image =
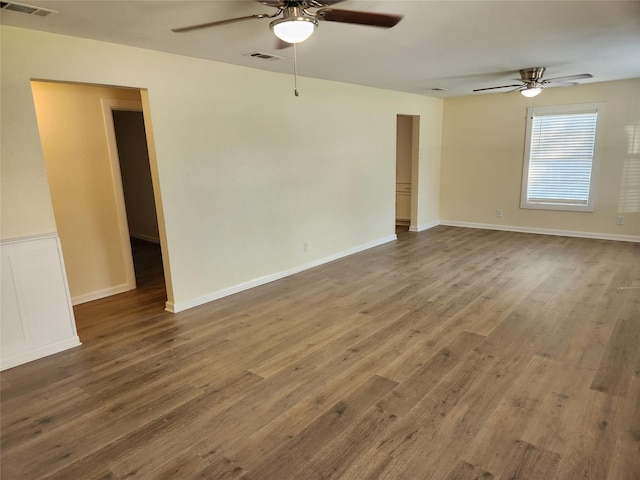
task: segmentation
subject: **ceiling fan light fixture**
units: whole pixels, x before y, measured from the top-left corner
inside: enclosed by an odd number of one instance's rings
[[[314,32],[318,24],[317,20],[314,18],[306,16],[287,16],[287,17],[275,20],[270,23],[270,28],[277,37],[283,41],[289,43],[299,43],[309,38]]]
[[[534,97],[541,93],[542,89],[543,88],[537,87],[527,87],[527,88],[520,91],[521,95],[530,98]]]

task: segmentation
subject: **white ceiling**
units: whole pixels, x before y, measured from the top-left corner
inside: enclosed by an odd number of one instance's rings
[[[438,1],[424,0],[402,1],[372,1],[346,0],[333,8],[400,14],[405,18],[390,30],[341,23],[321,22],[314,35],[297,49],[299,75],[441,97],[471,94],[473,89],[513,83],[521,68],[547,66],[546,78],[591,72],[594,78],[581,83],[640,78],[640,1],[482,1]],[[187,33],[172,33],[171,28],[242,16],[276,11],[255,1],[236,0],[220,1],[162,0],[158,1],[72,0],[19,0],[24,3],[56,10],[58,14],[43,18],[2,10],[0,20],[3,24],[129,45],[285,73],[293,73],[293,48],[277,50],[275,38],[268,27],[269,19],[255,19]],[[279,60],[263,60],[246,56],[253,52],[271,53],[285,57]],[[445,88],[445,92],[433,92],[431,88]]]

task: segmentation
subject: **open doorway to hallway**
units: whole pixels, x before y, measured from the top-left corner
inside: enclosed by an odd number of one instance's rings
[[[144,117],[142,110],[122,109],[112,103],[110,107],[113,124],[113,131],[117,148],[117,158],[120,170],[127,222],[133,258],[136,285],[139,289],[142,283],[148,283],[150,274],[155,278],[162,270],[162,263],[159,232],[145,129]]]
[[[142,251],[139,245],[131,245],[129,221],[135,216],[133,232],[151,232],[147,237],[135,239],[148,243],[155,254],[145,255],[144,264],[153,259],[157,260],[156,271],[162,272],[162,251],[159,244],[163,226],[158,227],[154,206],[161,204],[154,197],[151,170],[156,167],[149,162],[140,89],[135,89],[41,81],[32,81],[32,88],[36,113],[58,233],[61,242],[71,299],[74,306],[99,299],[112,299],[114,295],[133,289],[140,283],[134,264],[140,263],[136,257]],[[130,159],[119,159],[120,142],[116,141],[116,129],[121,131],[123,137],[137,137],[137,141],[126,147],[140,157],[134,169],[140,170],[142,164],[146,162],[146,174],[129,176]],[[139,125],[135,128],[130,123],[117,121],[121,111],[132,113]],[[128,190],[148,192],[144,200],[134,194],[129,202],[125,201],[125,182]],[[149,223],[156,226],[150,230],[138,226],[142,212],[147,212]],[[166,280],[163,276],[161,280],[164,298],[160,300],[161,308],[166,300]],[[138,208],[144,203],[154,211]],[[144,159],[140,155],[144,149]]]
[[[415,222],[417,217],[417,179],[419,135],[419,117],[415,116],[398,114],[396,128],[396,214],[395,219],[397,228],[404,228],[408,230]]]

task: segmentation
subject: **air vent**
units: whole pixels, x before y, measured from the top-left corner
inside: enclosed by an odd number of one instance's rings
[[[245,55],[248,56],[265,60],[277,60],[285,58],[279,56],[261,52],[253,52]]]
[[[34,16],[45,17],[59,12],[56,11],[40,7],[33,6],[12,2],[0,2],[0,9]]]

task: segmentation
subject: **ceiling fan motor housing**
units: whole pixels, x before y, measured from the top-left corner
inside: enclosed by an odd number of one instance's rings
[[[521,78],[516,81],[521,81],[522,85],[513,84],[482,88],[472,90],[475,92],[500,89],[505,88],[514,88],[522,93],[522,95],[531,97],[537,95],[543,88],[550,87],[565,87],[577,85],[576,80],[594,78],[591,74],[586,73],[552,78],[543,80],[543,76],[546,70],[546,67],[533,67],[519,70]]]
[[[521,80],[529,86],[535,86],[542,82],[542,78],[546,69],[545,67],[534,67],[520,70]]]

